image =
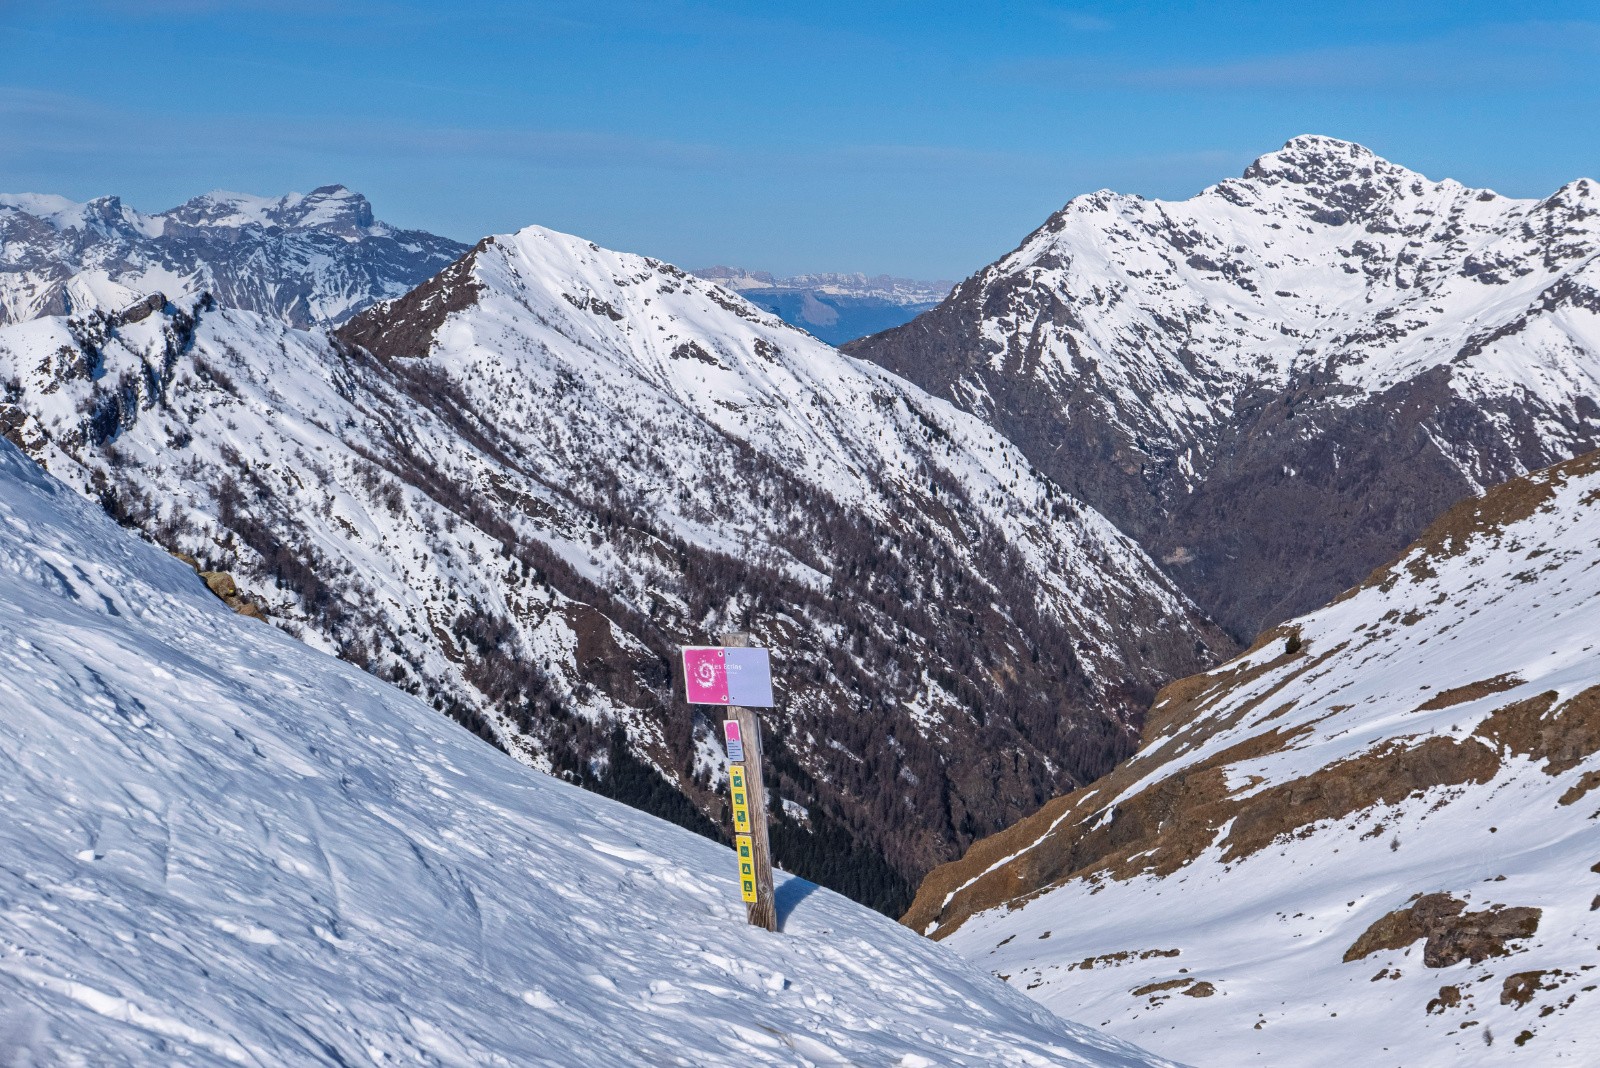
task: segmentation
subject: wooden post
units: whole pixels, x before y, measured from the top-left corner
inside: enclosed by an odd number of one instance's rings
[[[748,923],[775,932],[777,924],[767,818],[767,793],[764,782],[762,737],[759,722],[753,709],[739,706],[728,706],[727,716],[738,723],[745,750],[744,767],[749,796],[750,829],[756,880],[756,901],[746,902]],[[722,636],[723,647],[745,648],[750,646],[749,634],[729,633]]]

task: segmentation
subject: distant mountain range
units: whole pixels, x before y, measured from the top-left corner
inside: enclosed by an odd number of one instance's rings
[[[52,195],[0,194],[0,323],[85,312],[120,299],[116,294],[159,292],[178,302],[206,292],[226,307],[252,311],[297,327],[337,323],[374,302],[406,293],[465,252],[468,246],[424,232],[401,230],[375,220],[367,199],[337,184],[274,198],[222,192],[208,193],[167,211],[146,215],[126,206],[114,195],[79,203]]]
[[[947,281],[920,281],[881,275],[822,273],[779,278],[767,272],[718,265],[693,271],[696,276],[717,282],[755,304],[834,346],[898,326],[932,307],[948,295],[955,283]]]
[[[1245,642],[1263,628],[1321,604],[1392,556],[1457,499],[1600,445],[1600,185],[1574,180],[1543,200],[1521,200],[1424,177],[1347,141],[1301,136],[1191,200],[1170,203],[1103,191],[1074,198],[1010,254],[960,284],[945,302],[903,326],[845,347],[990,421],[1044,472],[1134,536],[1205,610]]]

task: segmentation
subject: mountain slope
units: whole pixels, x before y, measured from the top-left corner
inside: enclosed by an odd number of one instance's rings
[[[0,330],[0,374],[10,379],[0,424],[46,467],[164,546],[220,571],[278,624],[422,696],[525,760],[712,834],[720,823],[725,766],[713,723],[674,696],[675,647],[742,628],[776,652],[782,708],[768,718],[778,862],[897,915],[923,871],[1109,767],[1132,748],[1133,724],[1161,683],[1205,665],[1228,646],[1136,546],[1042,477],[990,427],[672,267],[533,228],[489,240],[420,289],[354,318],[332,339],[202,303],[38,320]]]
[[[252,311],[297,326],[339,322],[376,301],[402,295],[466,251],[464,245],[425,232],[400,230],[374,219],[369,201],[341,185],[273,198],[218,192],[198,197],[168,211],[145,216],[113,196],[78,204],[60,197],[32,194],[0,194],[0,325],[50,315],[80,314],[116,300],[106,294],[141,296],[158,291],[180,302],[207,292],[225,306]]]
[[[1449,511],[1397,560],[1326,608],[1266,634],[1256,648],[1218,670],[1170,685],[1154,705],[1141,752],[1095,786],[1060,799],[928,877],[907,920],[1055,1007],[1067,1007],[1127,1038],[1213,1065],[1263,1062],[1325,1065],[1589,1064],[1600,1041],[1600,852],[1600,638],[1600,451],[1506,484]]]
[[[729,850],[521,767],[451,727],[420,702],[265,627],[230,615],[186,568],[127,535],[0,441],[0,751],[0,852],[0,1050],[7,1064],[59,1065],[408,1063],[438,1065],[978,1064],[1131,1066],[1165,1064],[1087,1029],[1063,1023],[888,920],[798,880],[783,881],[784,933],[749,928],[733,890]]]
[[[1167,203],[1103,191],[1075,198],[1012,253],[962,283],[942,305],[903,327],[846,347],[991,420],[1047,474],[1139,539],[1203,608],[1241,637],[1324,602],[1397,552],[1449,505],[1468,494],[1600,445],[1600,192],[1591,180],[1574,181],[1542,201],[1518,200],[1415,174],[1347,141],[1302,136],[1190,200]]]

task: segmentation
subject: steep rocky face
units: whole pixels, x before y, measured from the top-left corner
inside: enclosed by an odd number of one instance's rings
[[[80,205],[58,197],[0,193],[0,324],[50,315],[85,313],[108,302],[107,291],[161,292],[178,301],[208,292],[224,306],[253,311],[298,327],[340,322],[376,301],[398,296],[427,279],[466,250],[460,243],[419,231],[402,231],[376,220],[366,197],[334,184],[306,193],[267,198],[231,193],[209,193],[163,213],[144,215],[107,196]]]
[[[1594,833],[1600,798],[1600,452],[1593,452],[1456,505],[1398,559],[1325,608],[1264,633],[1254,650],[1215,670],[1167,686],[1153,706],[1140,753],[1094,785],[1061,798],[927,877],[905,921],[1024,987],[1038,999],[1209,1066],[1246,1063],[1353,1064],[1563,1063],[1595,1048],[1596,976],[1600,976],[1600,868]]]
[[[1471,493],[1600,445],[1600,188],[1577,180],[1542,201],[1518,200],[1420,176],[1347,142],[1303,136],[1189,201],[1171,203],[1101,192],[1075,198],[1009,255],[961,284],[942,305],[899,328],[845,347],[990,420],[1044,472],[1135,536],[1201,605],[1242,639],[1329,599],[1404,546],[1444,507]]]
[[[717,833],[725,768],[714,721],[682,704],[674,649],[741,628],[775,651],[781,706],[768,719],[778,861],[883,909],[901,910],[925,870],[1108,768],[1131,748],[1135,722],[1160,683],[1209,663],[1229,645],[1128,538],[1047,480],[989,426],[671,266],[533,228],[488,240],[419,289],[358,316],[334,334],[301,331],[205,300],[189,309],[145,299],[125,310],[40,319],[0,329],[0,376],[8,383],[2,420],[9,436],[51,470],[163,545],[231,578],[270,620],[426,698],[524,760],[709,833]]]

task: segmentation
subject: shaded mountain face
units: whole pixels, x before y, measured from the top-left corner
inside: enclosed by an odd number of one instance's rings
[[[449,1068],[506,1065],[1070,1064],[1123,1068],[1173,1068],[1102,1033],[1057,1019],[941,948],[803,879],[777,877],[783,932],[775,936],[746,924],[731,850],[517,765],[444,721],[420,701],[223,607],[186,567],[141,543],[0,440],[0,783],[6,797],[0,851],[0,1055],[8,1065],[77,1063],[116,1068],[178,1063],[301,1066],[424,1063]]]
[[[1172,203],[1100,191],[1073,199],[1014,252],[959,285],[946,302],[905,326],[845,347],[993,422],[1045,473],[1136,537],[1200,605],[1241,638],[1324,602],[1401,549],[1434,517],[1463,496],[1600,445],[1600,187],[1579,179],[1542,201],[1518,200],[1420,176],[1345,141],[1302,136],[1189,201]]]
[[[1036,998],[1205,1067],[1254,1062],[1316,1066],[1580,1063],[1595,1050],[1600,960],[1600,578],[1600,451],[1499,486],[1450,510],[1398,559],[1325,608],[1265,633],[1254,649],[1216,670],[1169,685],[1154,704],[1140,753],[1093,786],[1065,797],[929,875],[905,921],[1028,990]]]
[[[781,704],[767,719],[777,861],[884,910],[902,910],[919,875],[1060,792],[1104,772],[1131,749],[1135,722],[1160,684],[1209,663],[1229,646],[1134,543],[1050,482],[989,426],[669,265],[533,228],[486,241],[421,288],[359,315],[330,337],[201,301],[188,309],[152,300],[0,329],[5,431],[50,470],[206,572],[228,571],[236,594],[285,628],[429,700],[523,760],[713,835],[719,833],[725,768],[715,721],[681,703],[675,648],[743,629],[774,651]]]
[[[920,281],[883,275],[869,276],[859,273],[818,273],[779,278],[767,272],[720,266],[693,271],[695,275],[721,284],[759,307],[835,346],[900,325],[937,305],[952,290],[954,283],[943,281]]]
[[[77,314],[157,291],[181,303],[206,292],[224,306],[251,311],[299,327],[340,322],[376,301],[399,296],[432,276],[467,250],[465,245],[424,232],[400,230],[375,220],[366,197],[334,184],[306,193],[267,198],[234,193],[210,193],[165,212],[147,216],[123,205],[118,197],[104,197],[80,204],[56,196],[0,193],[0,325],[44,316]]]

